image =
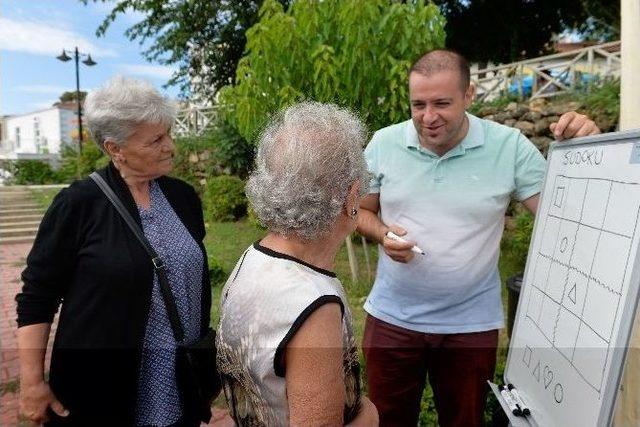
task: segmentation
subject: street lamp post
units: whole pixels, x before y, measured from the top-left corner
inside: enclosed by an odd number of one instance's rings
[[[79,53],[77,46],[73,52],[63,49],[62,54],[56,57],[61,61],[66,62],[72,59],[67,53],[72,54],[75,60],[76,84],[77,111],[78,117],[79,145],[79,152],[82,152],[83,135],[82,118],[81,110],[80,91],[79,68],[79,60],[81,56],[87,58],[81,62],[88,66],[93,66],[97,64],[91,57],[90,54]]]

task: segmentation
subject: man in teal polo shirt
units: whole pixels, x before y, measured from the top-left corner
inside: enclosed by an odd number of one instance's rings
[[[535,213],[546,167],[545,160],[533,144],[517,130],[465,113],[474,97],[468,62],[459,55],[450,51],[438,50],[426,54],[413,65],[408,77],[412,119],[375,132],[365,152],[372,178],[369,195],[362,201],[357,230],[382,245],[375,283],[364,307],[368,313],[363,342],[370,398],[378,409],[381,425],[416,426],[421,398],[427,375],[433,390],[440,424],[444,426],[481,425],[487,389],[486,380],[493,378],[499,329],[504,326],[499,274],[497,267],[505,210],[513,196]],[[585,116],[570,112],[550,127],[558,139],[600,133],[596,125]],[[385,236],[388,230],[405,237],[410,243],[400,243]],[[417,255],[410,250],[415,243],[426,253]]]

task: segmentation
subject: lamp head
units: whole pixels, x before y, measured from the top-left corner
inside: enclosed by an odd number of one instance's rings
[[[85,65],[89,66],[93,66],[97,64],[95,61],[93,61],[89,53],[86,60],[82,61]]]
[[[70,58],[66,53],[64,49],[63,48],[62,54],[56,57],[57,59],[61,61],[66,62],[70,60],[71,60],[71,56]]]

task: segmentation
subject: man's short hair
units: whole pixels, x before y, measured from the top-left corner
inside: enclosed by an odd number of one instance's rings
[[[460,54],[454,51],[445,49],[437,49],[426,53],[413,64],[410,69],[409,75],[414,72],[422,75],[427,76],[443,71],[458,71],[462,90],[466,91],[470,83],[470,67],[468,61]]]

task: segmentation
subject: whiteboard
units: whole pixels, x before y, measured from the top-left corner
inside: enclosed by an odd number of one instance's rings
[[[527,419],[532,425],[549,426],[602,426],[610,424],[638,302],[640,275],[638,247],[640,236],[640,131],[630,131],[576,139],[551,145],[547,161],[547,171],[536,218],[504,376],[505,382],[513,384],[533,412]]]

